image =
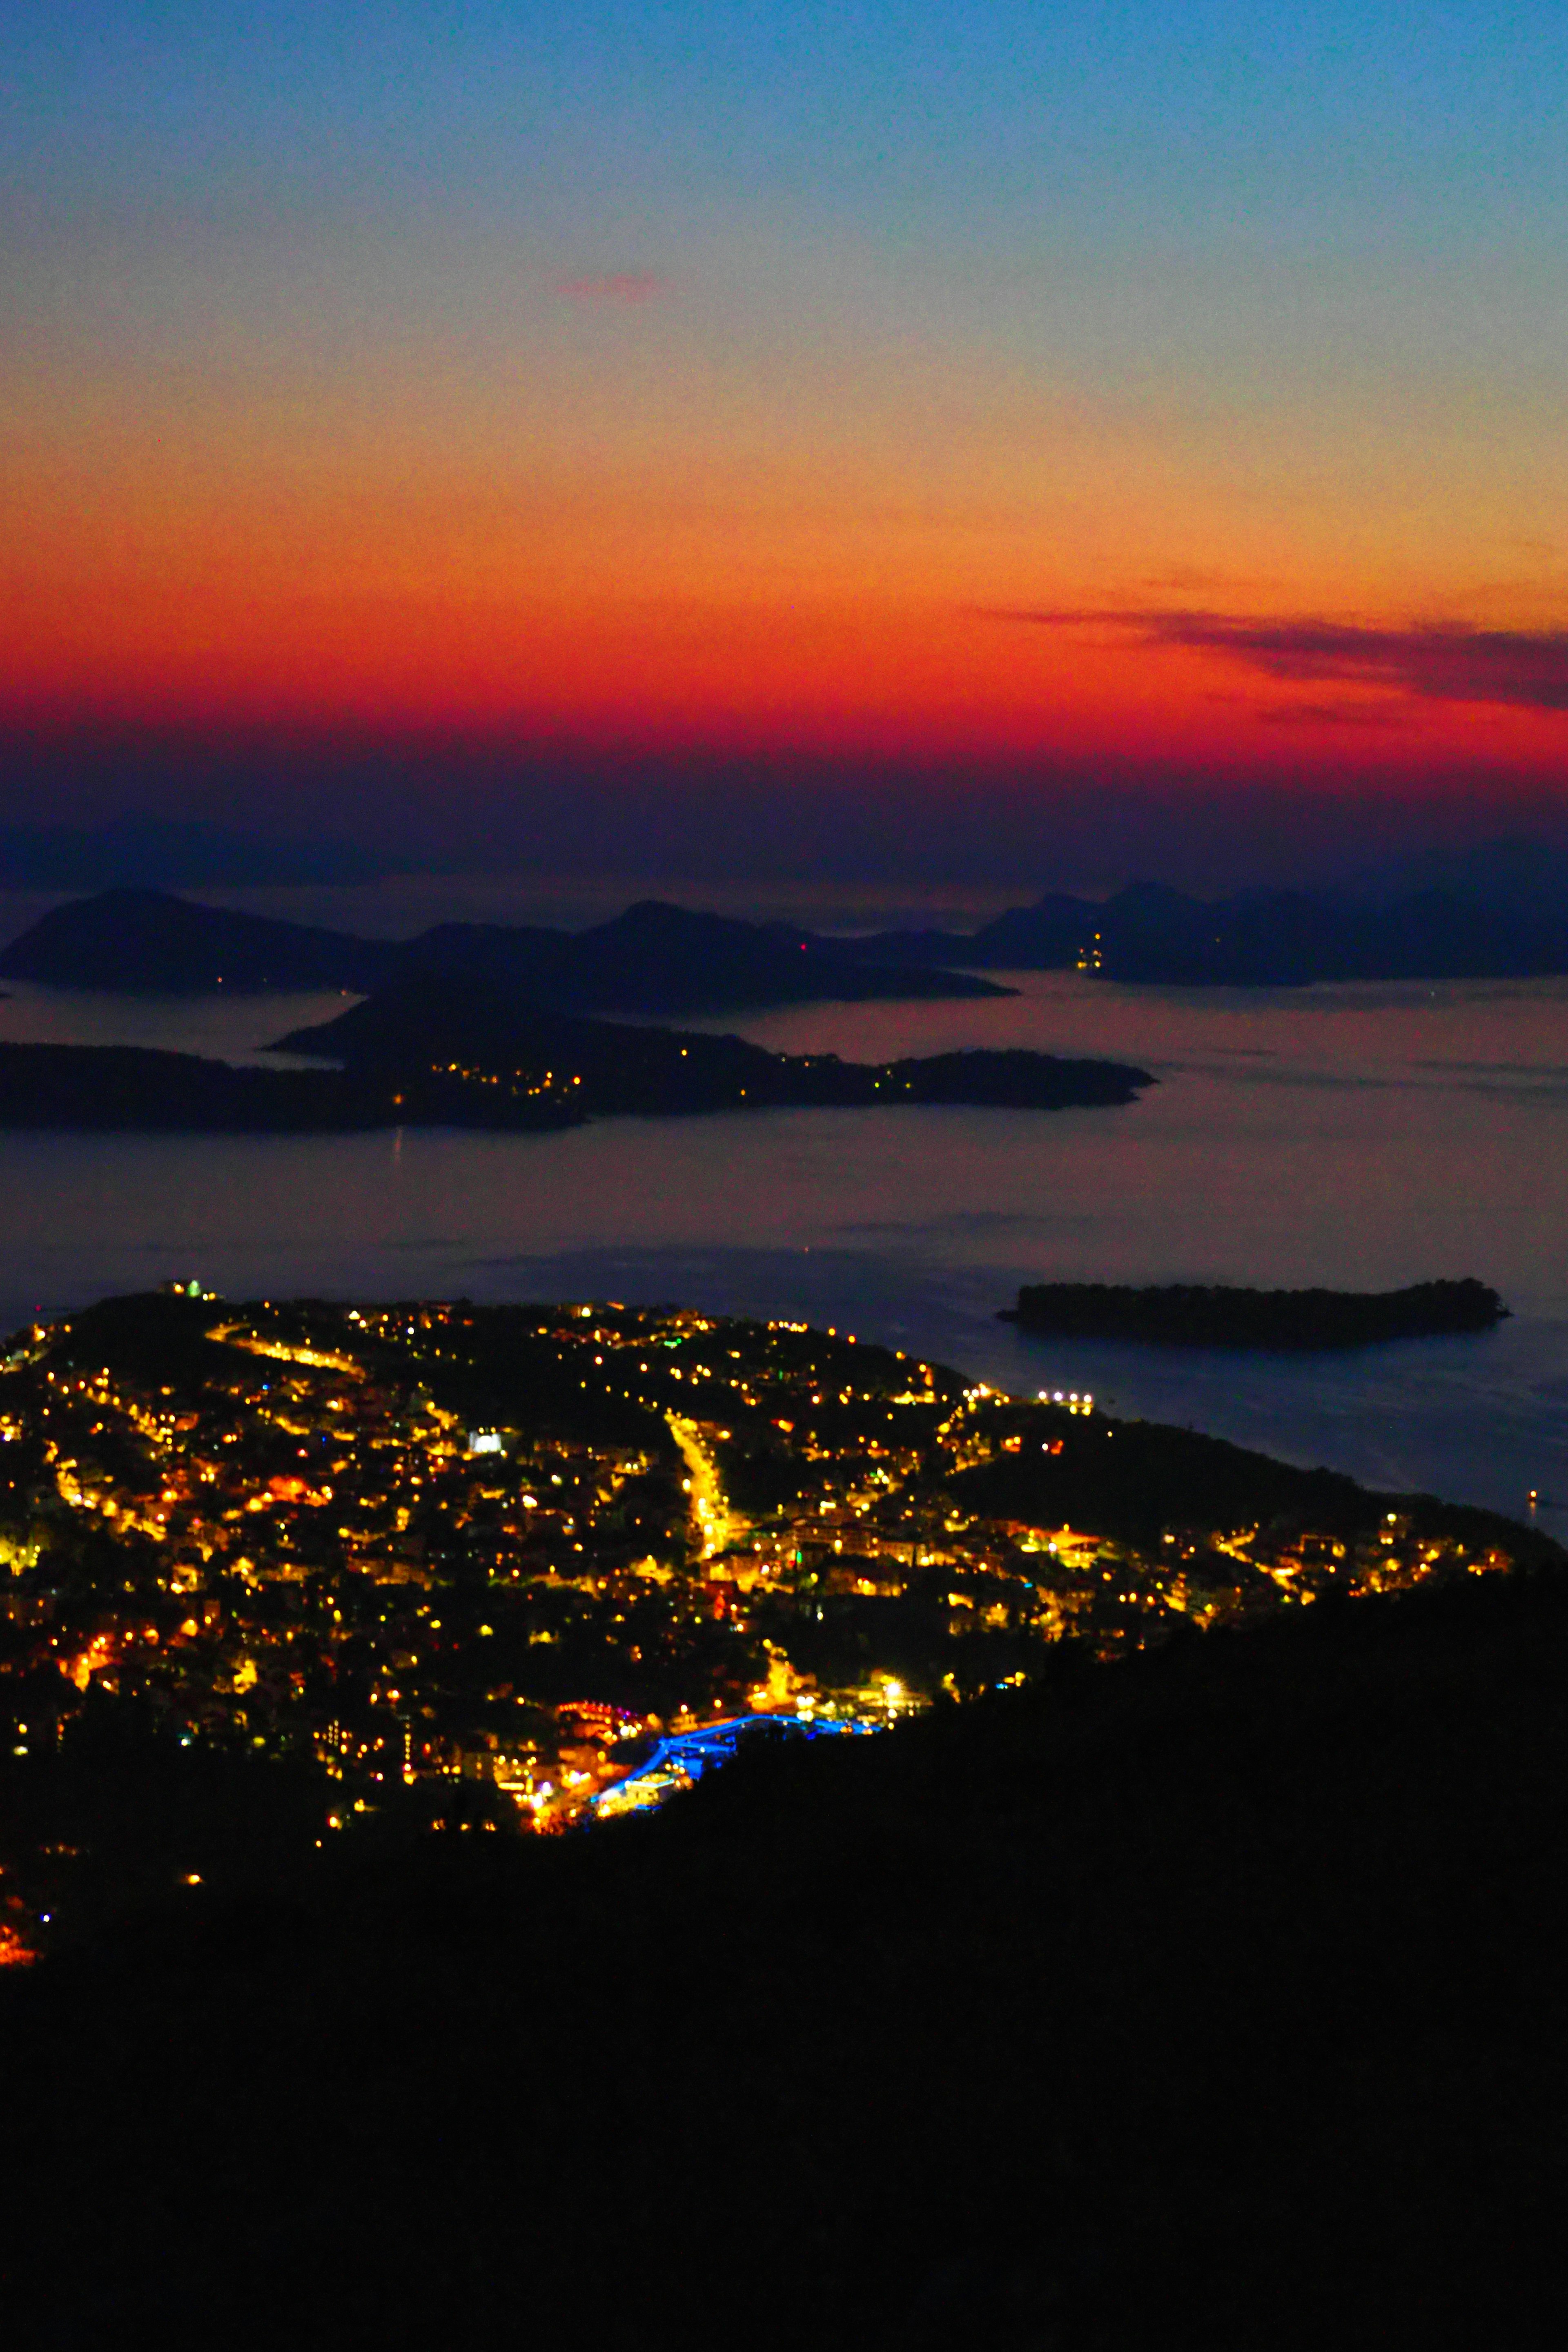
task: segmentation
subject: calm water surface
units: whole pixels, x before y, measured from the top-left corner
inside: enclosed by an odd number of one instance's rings
[[[0,1313],[7,1324],[188,1269],[228,1294],[604,1296],[804,1316],[934,1355],[1010,1388],[1088,1387],[1126,1410],[1186,1423],[1368,1478],[1521,1509],[1530,1486],[1568,1503],[1568,982],[1342,988],[1283,994],[1115,990],[1070,975],[1018,975],[1019,997],[995,1003],[813,1007],[717,1024],[783,1047],[866,1056],[1010,1044],[1135,1059],[1161,1080],[1134,1108],[1047,1114],[925,1108],[618,1121],[552,1138],[489,1138],[441,1132],[311,1139],[0,1135]],[[1307,1360],[1028,1340],[994,1318],[1022,1280],[1058,1277],[1381,1286],[1457,1273],[1495,1283],[1517,1312],[1498,1333]],[[177,1045],[246,1059],[272,1035],[342,1007],[341,997],[159,1002],[19,989],[0,1009],[0,1034]]]

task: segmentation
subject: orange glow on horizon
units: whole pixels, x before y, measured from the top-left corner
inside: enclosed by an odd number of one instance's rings
[[[1135,643],[1112,627],[1042,628],[969,611],[920,604],[607,603],[566,611],[545,603],[352,596],[247,600],[219,591],[198,596],[174,588],[137,593],[60,593],[8,615],[9,677],[3,702],[12,720],[54,726],[81,719],[174,727],[440,730],[626,750],[797,751],[828,755],[1171,760],[1248,769],[1264,762],[1405,770],[1472,761],[1530,771],[1560,765],[1568,748],[1568,715],[1501,704],[1426,698],[1379,684],[1323,685],[1256,674],[1212,647]]]
[[[419,400],[401,378],[356,408],[344,384],[318,387],[301,425],[276,401],[195,403],[175,421],[152,392],[129,417],[88,382],[52,416],[42,383],[26,391],[0,568],[8,666],[0,707],[14,723],[452,730],[610,751],[772,752],[942,760],[1161,761],[1224,772],[1275,769],[1415,775],[1461,766],[1555,772],[1568,744],[1563,711],[1413,691],[1386,677],[1303,677],[1213,644],[1159,641],[1111,625],[1037,626],[1019,614],[1189,608],[1261,622],[1316,617],[1399,628],[1432,613],[1452,623],[1550,630],[1559,604],[1550,576],[1476,590],[1465,536],[1472,484],[1455,477],[1444,517],[1392,529],[1354,472],[1321,500],[1261,499],[1163,420],[973,385],[952,447],[938,430],[946,383],[920,388],[897,423],[897,386],[873,370],[856,382],[847,415],[810,401],[764,420],[672,362],[653,421],[593,407],[592,386],[556,352],[521,399],[521,456],[490,414],[457,390]]]

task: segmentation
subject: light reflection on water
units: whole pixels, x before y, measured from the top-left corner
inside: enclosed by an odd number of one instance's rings
[[[805,1315],[950,1360],[1007,1387],[1085,1386],[1138,1410],[1368,1476],[1519,1508],[1530,1486],[1568,1502],[1568,982],[1339,989],[1287,994],[1117,991],[1069,975],[1024,975],[1004,1003],[810,1007],[722,1023],[774,1045],[866,1056],[1013,1043],[1139,1060],[1162,1079],[1134,1108],[1049,1114],[931,1108],[619,1121],[543,1139],[425,1133],[318,1139],[0,1136],[0,1308],[7,1324],[188,1268],[226,1292],[681,1298],[710,1308]],[[1033,1342],[994,1318],[1021,1280],[1058,1277],[1380,1286],[1458,1273],[1495,1283],[1518,1312],[1498,1333],[1308,1360]],[[168,1045],[243,1057],[285,1028],[338,1009],[341,998],[163,1002],[26,992],[0,1007],[0,1033]]]

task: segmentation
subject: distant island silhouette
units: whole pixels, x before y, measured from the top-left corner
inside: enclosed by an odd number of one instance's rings
[[[884,966],[900,961],[992,970],[1078,970],[1113,982],[1187,986],[1279,986],[1326,982],[1532,976],[1568,973],[1568,906],[1552,899],[1470,891],[1452,884],[1378,897],[1258,888],[1210,901],[1160,885],[1137,881],[1102,902],[1057,893],[1005,913],[969,935],[936,930],[910,930],[868,935],[846,945]]]
[[[1055,1284],[1021,1286],[1016,1308],[1002,1310],[1000,1319],[1014,1321],[1025,1329],[1052,1336],[1148,1341],[1173,1346],[1310,1351],[1352,1348],[1406,1338],[1489,1329],[1510,1314],[1496,1292],[1474,1278],[1434,1281],[1379,1294],[1325,1289],[1264,1290],[1222,1286],[1122,1286],[1096,1284]]]
[[[562,1012],[616,1012],[667,1016],[774,1004],[1008,995],[984,971],[1083,971],[1100,979],[1184,988],[1291,988],[1316,981],[1517,979],[1568,972],[1568,860],[1531,842],[1496,842],[1463,855],[1411,861],[1342,889],[1243,889],[1208,899],[1152,882],[1134,882],[1101,901],[1055,890],[967,932],[914,929],[837,937],[776,922],[741,922],[648,898],[582,932],[535,925],[446,921],[410,940],[374,939],[216,908],[147,887],[119,887],[55,908],[0,953],[0,976],[65,987],[199,992],[270,988],[376,988],[398,975],[470,981]],[[153,828],[147,840],[110,842],[115,856],[163,857],[169,869],[216,878],[245,869],[242,840],[205,828]],[[23,845],[34,869],[65,877],[95,871],[75,837],[47,827]],[[326,845],[322,873],[352,873],[344,845]]]
[[[0,953],[0,976],[58,986],[128,992],[192,993],[340,989],[361,994],[395,980],[495,991],[554,1010],[673,1015],[818,1001],[992,998],[1014,993],[994,982],[904,958],[886,965],[862,951],[786,927],[749,923],[647,901],[585,931],[463,923],[441,924],[407,941],[378,940],[215,908],[154,889],[109,890],[53,908]]]

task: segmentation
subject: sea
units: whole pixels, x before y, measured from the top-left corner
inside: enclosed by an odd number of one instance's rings
[[[611,1120],[559,1135],[509,1137],[416,1129],[321,1139],[0,1133],[0,1319],[6,1328],[179,1276],[231,1297],[620,1300],[809,1320],[942,1361],[1012,1393],[1087,1391],[1112,1411],[1186,1425],[1386,1487],[1484,1504],[1568,1535],[1568,980],[1237,991],[1129,988],[1078,974],[1019,974],[1002,1001],[801,1007],[700,1023],[781,1048],[871,1058],[1001,1045],[1134,1061],[1157,1080],[1132,1107],[1045,1113],[922,1107]],[[1379,1288],[1459,1275],[1493,1284],[1512,1311],[1496,1330],[1318,1357],[1035,1339],[997,1319],[1022,1283],[1057,1279]],[[158,1000],[8,985],[0,1037],[163,1045],[247,1061],[285,1031],[342,1009],[338,994]],[[406,929],[449,908],[428,889],[388,908],[349,908],[356,929]],[[251,893],[254,906],[344,920],[340,905],[283,906]],[[0,908],[0,935],[21,929],[31,903]]]

